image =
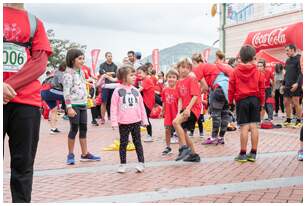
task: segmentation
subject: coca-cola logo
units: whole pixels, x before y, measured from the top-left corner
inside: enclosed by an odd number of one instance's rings
[[[270,33],[265,33],[259,32],[254,35],[252,39],[252,45],[256,48],[263,47],[267,47],[285,45],[286,43],[286,34],[284,33],[285,31],[288,27],[284,27],[276,29],[272,30]]]

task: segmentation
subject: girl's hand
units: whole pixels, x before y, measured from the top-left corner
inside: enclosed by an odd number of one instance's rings
[[[77,115],[77,114],[74,109],[70,107],[70,109],[69,107],[67,112],[68,116],[73,118],[73,117]]]

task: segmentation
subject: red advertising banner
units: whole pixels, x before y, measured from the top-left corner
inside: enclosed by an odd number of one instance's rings
[[[98,60],[99,55],[100,51],[100,49],[94,49],[91,51],[92,65],[93,74],[95,77],[96,72],[95,71]]]
[[[211,52],[211,48],[207,48],[205,49],[204,49],[202,53],[203,59],[205,63],[208,63],[208,58]]]
[[[262,49],[267,49],[272,48],[283,47],[288,44],[295,44],[297,48],[303,50],[303,25],[302,21],[297,23],[293,24],[266,30],[253,32],[250,32],[247,37],[244,43],[244,44],[248,44],[253,46],[256,50],[257,52],[261,50]]]
[[[152,58],[153,70],[156,70],[154,71],[159,72],[160,69],[159,64],[159,51],[158,49],[154,49],[152,52]]]

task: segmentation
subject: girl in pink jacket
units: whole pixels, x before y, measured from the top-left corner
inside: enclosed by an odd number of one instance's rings
[[[115,89],[112,96],[111,105],[111,123],[113,127],[119,126],[120,140],[120,146],[119,151],[121,164],[118,170],[119,173],[125,173],[126,167],[126,149],[128,144],[129,134],[130,132],[135,146],[137,155],[139,163],[136,167],[136,172],[143,172],[144,168],[144,160],[143,149],[141,141],[140,126],[143,125],[148,125],[147,117],[142,97],[138,89],[133,86],[136,77],[135,74],[135,69],[128,65],[122,67],[118,69],[117,74],[117,79],[121,82],[119,86]]]

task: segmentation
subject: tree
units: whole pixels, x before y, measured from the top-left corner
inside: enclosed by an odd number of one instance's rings
[[[86,45],[82,45],[78,43],[69,41],[70,40],[63,40],[55,38],[55,33],[53,29],[49,29],[48,31],[47,29],[47,35],[53,51],[53,53],[48,59],[48,64],[47,66],[52,68],[54,69],[58,68],[61,63],[65,61],[66,55],[68,50],[73,48],[77,48],[82,50],[85,54],[85,51],[87,47]]]

